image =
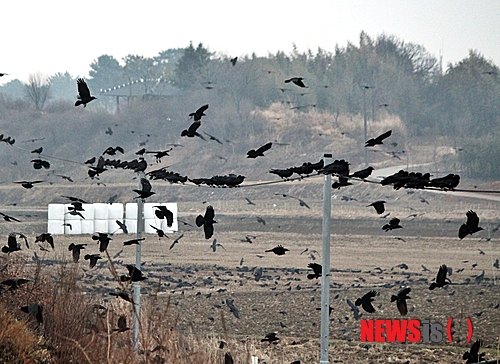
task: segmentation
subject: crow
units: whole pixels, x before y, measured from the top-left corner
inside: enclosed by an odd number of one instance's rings
[[[40,148],[37,148],[31,151],[30,153],[37,154],[41,154],[43,151],[43,147],[38,147]]]
[[[120,152],[122,155],[125,152],[123,148],[119,146],[115,147],[109,147],[102,153],[103,155],[105,154],[112,155],[110,156],[116,155],[116,152]]]
[[[308,88],[303,82],[302,80],[305,79],[302,77],[292,77],[292,78],[285,80],[284,83],[289,83],[291,82],[300,87],[304,88]]]
[[[2,247],[2,252],[7,254],[13,252],[22,250],[21,249],[19,245],[18,245],[15,233],[10,233],[8,239],[7,246]]]
[[[373,313],[375,312],[375,308],[373,306],[371,302],[373,302],[373,298],[377,296],[377,292],[373,290],[371,290],[363,296],[361,298],[357,298],[355,302],[356,307],[361,305],[361,306],[365,311],[369,313]]]
[[[94,268],[96,264],[99,259],[102,259],[100,255],[98,254],[91,254],[93,255],[86,254],[84,257],[85,260],[89,260],[90,264],[90,268]]]
[[[387,202],[386,201],[380,200],[375,202],[374,202],[366,206],[367,207],[373,206],[378,214],[382,214],[385,210],[385,206],[383,205]]]
[[[50,163],[47,161],[40,159],[34,159],[30,161],[34,164],[33,165],[34,169],[38,170],[42,168],[49,169],[50,167]]]
[[[86,164],[94,164],[96,160],[96,157],[93,157],[89,159],[84,162]]]
[[[155,230],[157,234],[160,239],[163,237],[167,237],[164,231],[163,230],[158,228],[153,225],[149,225],[154,229],[155,229]]]
[[[448,270],[447,266],[445,265],[441,265],[438,272],[436,277],[435,282],[432,282],[429,288],[429,290],[434,290],[437,286],[438,288],[445,287],[443,286],[452,282],[446,277]]]
[[[224,249],[225,251],[225,248],[219,243],[217,243],[217,239],[214,239],[210,247],[214,253],[215,252],[216,252],[217,247],[220,247]]]
[[[38,304],[31,304],[33,305],[23,306],[21,307],[21,311],[32,315],[36,319],[39,324],[43,324],[43,306]]]
[[[31,281],[29,280],[21,278],[19,279],[9,279],[2,282],[0,284],[7,286],[9,286],[9,291],[13,291],[17,290],[20,286],[29,282]]]
[[[308,266],[310,268],[313,270],[313,273],[308,274],[307,277],[309,280],[321,277],[322,273],[322,267],[320,264],[314,263],[309,263]]]
[[[391,298],[391,302],[392,302],[396,301],[397,307],[401,315],[406,316],[408,312],[406,300],[412,298],[408,295],[412,289],[409,287],[402,290],[397,294],[399,295],[392,295]]]
[[[233,66],[233,68],[236,64],[238,59],[238,57],[233,57],[235,58],[231,58],[230,61],[230,62]]]
[[[213,224],[217,222],[214,219],[215,214],[213,206],[209,205],[208,207],[207,205],[206,211],[204,216],[200,215],[197,216],[195,222],[198,227],[204,226],[203,227],[204,229],[205,239],[210,239],[214,233],[214,229]]]
[[[370,166],[366,168],[359,171],[354,172],[353,174],[349,175],[349,177],[354,177],[362,179],[369,177],[374,169],[374,168]]]
[[[294,172],[288,169],[272,169],[268,172],[274,174],[275,174],[284,179],[291,177]]]
[[[193,137],[197,136],[204,140],[206,140],[202,135],[197,132],[197,129],[201,126],[201,122],[199,121],[195,121],[190,125],[188,129],[182,130],[181,135],[181,137],[184,136],[192,138]]]
[[[465,352],[462,357],[463,360],[467,360],[465,364],[471,363],[475,363],[482,362],[484,357],[485,353],[478,354],[482,343],[478,338],[472,345],[470,351]]]
[[[112,296],[120,297],[121,298],[128,302],[133,303],[133,300],[128,293],[123,291],[119,291],[118,293],[114,292],[112,292],[108,293]]]
[[[247,203],[247,204],[251,205],[255,205],[255,203],[248,198],[246,196],[245,199]]]
[[[353,302],[348,299],[346,299],[347,304],[349,305],[353,314],[355,320],[359,320],[361,318],[362,314],[359,313],[359,309]]]
[[[261,224],[266,225],[266,222],[262,217],[258,216],[257,218],[256,216],[256,219],[258,223],[263,223]]]
[[[51,237],[51,233],[43,233],[38,236],[36,236],[35,243],[38,242],[47,242],[52,248],[54,251],[54,241],[52,235]]]
[[[140,198],[143,200],[155,194],[155,192],[152,192],[151,189],[152,187],[150,182],[145,178],[141,178],[141,184],[142,188],[141,190],[135,189],[132,190],[138,194],[139,195],[135,198]]]
[[[128,276],[126,275],[121,275],[120,277],[120,281],[123,282],[131,281],[132,282],[138,282],[144,280],[148,278],[143,276],[141,270],[140,270],[133,265],[127,263],[126,267],[128,271]]]
[[[266,341],[270,343],[276,342],[280,340],[276,335],[276,334],[277,333],[274,332],[266,334],[265,338],[261,339],[261,342],[266,342]]]
[[[123,233],[128,234],[128,230],[126,224],[121,222],[122,221],[117,220],[115,221],[116,223],[123,232]]]
[[[155,215],[160,219],[166,219],[168,227],[172,227],[174,218],[173,212],[172,212],[165,206],[153,206],[158,210],[155,210]]]
[[[278,245],[272,249],[264,251],[267,252],[272,252],[277,255],[282,256],[280,255],[285,255],[286,252],[290,250],[286,248],[285,249],[282,245]]]
[[[403,228],[400,224],[399,226],[400,220],[400,219],[394,217],[394,218],[391,219],[388,224],[386,224],[381,228],[386,232],[394,229]]]
[[[466,213],[467,219],[466,223],[461,225],[458,235],[460,239],[464,238],[468,235],[472,235],[472,234],[482,230],[484,230],[484,228],[478,226],[479,222],[479,218],[475,212],[471,210],[470,210]]]
[[[202,116],[207,116],[203,113],[209,108],[209,105],[207,104],[202,106],[194,112],[189,114],[189,117],[193,117],[194,121],[196,122],[201,120]]]
[[[18,181],[13,183],[21,184],[21,185],[23,188],[30,189],[34,187],[34,184],[41,183],[45,181],[40,180],[38,181]]]
[[[131,328],[127,327],[127,323],[125,315],[120,315],[117,323],[118,328],[112,330],[112,331],[117,332],[122,332],[126,331],[130,329]]]
[[[185,234],[181,234],[180,236],[176,238],[170,246],[169,249],[170,250],[177,244],[184,235]]]
[[[286,197],[298,200],[299,202],[299,206],[308,208],[309,210],[310,208],[310,207],[304,200],[300,199],[300,198],[285,194],[280,194],[284,197]],[[276,194],[278,194],[277,192]]]
[[[86,248],[84,247],[88,244],[77,244],[71,243],[68,248],[69,251],[72,251],[73,262],[76,263],[79,261],[80,255],[80,251]]]
[[[272,142],[270,142],[260,147],[256,150],[253,149],[247,152],[247,158],[256,158],[260,156],[264,156],[264,152],[272,148]]]
[[[387,138],[392,134],[392,130],[390,130],[386,132],[376,137],[377,138],[372,138],[367,141],[366,140],[365,147],[372,147],[376,145],[383,144],[383,140]]]
[[[107,170],[105,167],[105,161],[103,157],[101,156],[100,156],[97,162],[97,164],[98,165],[89,167],[88,173],[89,177],[93,178],[97,176]]]
[[[145,240],[145,238],[141,238],[139,239],[134,239],[123,242],[123,246],[137,245],[140,245],[140,242]]]
[[[90,95],[90,91],[86,83],[83,78],[78,78],[77,80],[78,94],[78,99],[75,103],[75,107],[76,107],[82,104],[86,107],[86,104],[97,98],[95,97]]]
[[[97,236],[95,235],[92,236],[92,240],[97,241],[99,242],[100,246],[99,245],[99,250],[100,252],[104,252],[108,247],[110,240],[112,240],[113,239],[109,237],[107,233],[102,233],[98,232],[97,234],[99,234]]]
[[[232,300],[226,299],[226,304],[230,310],[231,314],[232,312],[234,316],[239,319],[240,318],[239,313],[239,309],[234,306],[234,300]]]
[[[205,132],[203,133],[208,136],[210,140],[216,141],[218,143],[222,145],[223,144],[219,139],[212,135]]]

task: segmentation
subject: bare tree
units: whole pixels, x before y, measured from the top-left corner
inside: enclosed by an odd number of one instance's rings
[[[25,91],[28,98],[32,101],[34,105],[37,110],[42,110],[46,102],[50,96],[50,87],[49,78],[41,73],[40,72],[33,74],[29,74],[28,81],[25,85]]]

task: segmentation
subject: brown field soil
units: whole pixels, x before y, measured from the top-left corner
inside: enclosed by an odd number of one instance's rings
[[[499,202],[419,192],[410,195],[405,191],[375,191],[363,186],[356,195],[358,201],[340,201],[347,192],[339,191],[332,200],[330,303],[333,309],[330,319],[330,362],[353,363],[462,363],[461,355],[471,345],[465,342],[467,334],[466,318],[471,318],[474,326],[473,340],[482,339],[488,359],[499,358],[500,310],[499,270],[491,267],[500,256],[499,236],[492,233],[488,242],[488,231],[500,224]],[[249,351],[269,363],[287,363],[300,359],[302,363],[319,363],[319,343],[321,287],[320,280],[307,280],[308,262],[321,263],[321,199],[293,185],[289,190],[307,200],[312,209],[300,207],[297,201],[274,196],[272,188],[263,188],[263,192],[231,191],[204,189],[201,193],[216,207],[215,239],[224,246],[213,253],[209,248],[213,239],[205,240],[201,229],[180,224],[180,232],[163,239],[148,234],[142,245],[143,271],[148,278],[142,285],[142,301],[163,299],[180,330],[208,336],[227,337],[234,343],[246,345]],[[374,304],[377,311],[373,314],[363,312],[362,319],[402,319],[390,297],[403,286],[411,286],[408,319],[425,319],[445,325],[451,316],[454,320],[454,342],[438,344],[382,344],[360,343],[360,323],[355,319],[345,299],[354,301],[372,288],[379,292]],[[83,259],[79,264],[85,293],[130,315],[130,311],[122,300],[108,295],[118,287],[109,269],[109,263],[104,259],[92,270]],[[55,236],[55,251],[43,252],[35,246],[16,255],[15,260],[34,266],[33,248],[46,271],[56,270],[57,263],[71,259],[67,246],[72,242],[89,244],[83,253],[98,253],[98,248],[89,236]],[[115,234],[108,249],[118,274],[126,274],[125,264],[135,263],[135,248],[121,245],[133,235]],[[31,240],[46,228],[46,211],[45,207],[26,209],[14,206],[4,210],[24,217],[25,231]],[[458,228],[465,220],[465,212],[471,208],[477,211],[486,230],[460,240],[457,236]],[[179,201],[179,218],[194,224],[195,215],[204,212],[206,203]],[[428,289],[442,263],[453,268],[452,285],[432,291]],[[382,219],[367,204],[379,198],[387,198],[389,217]],[[404,228],[386,233],[380,228],[393,216],[399,217]],[[275,331],[281,339],[276,346],[259,342],[266,334]],[[291,250],[282,257],[264,251],[279,244]],[[234,317],[225,303],[230,298],[239,310],[240,318]],[[12,223],[4,223],[0,228],[5,235],[18,228]],[[182,233],[183,237],[173,249],[169,249],[171,241]],[[245,204],[242,196],[249,196],[256,206]],[[251,236],[253,243],[244,242],[245,236]],[[266,224],[258,223],[256,217],[264,219]],[[430,204],[419,201],[424,195]],[[484,271],[484,279],[475,278]],[[397,266],[404,263],[407,269]]]

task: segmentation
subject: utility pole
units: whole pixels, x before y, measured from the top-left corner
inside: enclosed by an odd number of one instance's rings
[[[138,282],[134,282],[133,303],[134,308],[133,319],[133,339],[134,349],[137,351],[139,344],[139,334],[140,306],[140,302],[141,288],[140,281],[136,281]],[[143,208],[143,202],[142,198],[137,198],[137,239],[142,239],[142,234],[144,229]],[[136,269],[141,269],[141,244],[136,244]],[[145,176],[143,171],[139,171],[138,176],[139,185],[138,189],[142,191],[142,186],[141,181]]]
[[[329,338],[329,306],[329,293],[330,287],[329,283],[330,269],[330,241],[331,219],[331,175],[329,174],[324,176],[323,203],[322,241],[322,266],[321,289],[321,317],[320,360],[320,364],[329,364],[328,352]],[[324,154],[324,165],[332,164],[332,154]]]
[[[367,120],[366,99],[366,90],[374,88],[374,87],[366,85],[362,85],[363,97],[363,109],[364,129],[364,141],[368,140],[367,133]],[[364,155],[365,165],[367,168],[369,163],[368,158],[368,152],[367,148],[364,148]]]

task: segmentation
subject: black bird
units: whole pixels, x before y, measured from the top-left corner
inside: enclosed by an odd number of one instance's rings
[[[75,107],[76,107],[82,104],[86,107],[86,104],[97,98],[95,97],[90,95],[90,91],[84,79],[80,78],[78,79],[77,80],[78,94],[78,99],[75,103]]]
[[[373,306],[371,302],[373,302],[375,297],[377,296],[377,292],[373,290],[371,290],[363,296],[361,298],[357,298],[355,302],[356,307],[361,305],[361,306],[366,312],[371,313],[375,312],[375,308]]]
[[[123,148],[119,146],[115,147],[109,147],[102,153],[103,155],[105,154],[112,155],[110,156],[116,155],[116,152],[120,152],[122,155],[125,152]]]
[[[140,245],[140,242],[145,240],[145,238],[141,238],[139,239],[134,239],[123,242],[123,246],[138,245]]]
[[[163,230],[158,228],[153,225],[149,225],[154,229],[155,229],[155,230],[157,234],[160,239],[163,237],[167,237],[164,231]]]
[[[386,232],[394,229],[403,228],[400,224],[399,226],[400,220],[397,218],[392,218],[389,222],[389,223],[384,225],[382,228]]]
[[[218,143],[222,145],[223,144],[219,139],[212,135],[205,132],[203,133],[208,136],[210,140],[216,141]]]
[[[391,298],[391,302],[392,302],[396,301],[397,307],[401,315],[406,316],[408,312],[406,300],[412,298],[408,295],[412,289],[409,287],[402,290],[397,294],[399,295],[392,295]]]
[[[230,61],[233,66],[233,68],[236,64],[238,59],[238,57],[233,57],[235,58],[231,58]]]
[[[36,319],[39,324],[43,324],[43,306],[38,304],[34,304],[30,305],[21,307],[21,311],[32,315]]]
[[[89,159],[84,162],[86,164],[94,164],[96,160],[96,157],[93,157]]]
[[[94,268],[95,267],[98,260],[103,258],[98,254],[91,254],[93,255],[86,254],[84,257],[85,260],[89,260],[90,264],[90,268]]]
[[[239,319],[240,318],[239,313],[239,309],[234,306],[234,300],[232,300],[226,299],[226,304],[230,310],[231,314],[232,312],[234,316]]]
[[[383,144],[383,140],[387,138],[392,134],[392,130],[390,130],[386,132],[376,137],[377,138],[372,138],[367,141],[366,140],[365,147],[372,147],[376,145]]]
[[[201,120],[202,116],[207,116],[203,113],[209,108],[209,105],[207,104],[202,106],[197,110],[198,111],[189,114],[190,117],[193,117],[194,121],[196,122]]]
[[[279,245],[275,247],[272,249],[264,251],[267,252],[272,252],[277,255],[282,256],[280,255],[285,255],[286,252],[290,250],[286,248],[285,248],[281,245]]]
[[[80,255],[80,251],[86,248],[84,247],[88,244],[77,244],[71,243],[68,248],[69,251],[72,251],[73,262],[76,263],[79,261]]]
[[[201,126],[201,122],[199,121],[195,121],[190,125],[188,129],[182,130],[181,135],[181,136],[192,137],[190,138],[197,136],[204,140],[206,140],[202,135],[197,132],[198,128]]]
[[[353,314],[355,320],[359,320],[361,318],[362,314],[360,314],[359,309],[353,302],[348,299],[346,299],[347,304],[349,305]]]
[[[34,187],[34,184],[45,182],[40,180],[41,181],[23,181],[13,182],[16,183],[21,184],[22,187],[28,189],[30,189]]]
[[[37,148],[31,151],[31,153],[37,154],[41,154],[43,151],[43,147],[38,147],[40,148]]]
[[[181,234],[180,236],[176,238],[170,246],[169,249],[170,250],[177,244],[184,235],[185,234]]]
[[[125,315],[120,315],[118,319],[117,326],[118,328],[112,330],[112,331],[117,332],[122,332],[126,331],[130,329],[131,328],[127,327],[127,323]]]
[[[482,229],[484,228],[478,226],[479,222],[479,218],[475,212],[471,210],[470,210],[466,213],[467,219],[466,223],[461,225],[458,235],[460,239],[462,239],[468,235],[472,235],[472,234],[485,229]]]
[[[225,251],[225,248],[221,245],[223,244],[217,243],[217,239],[214,239],[210,247],[214,253],[215,252],[216,252],[217,247],[220,247],[224,249]]]
[[[385,210],[385,205],[386,201],[380,200],[375,202],[374,202],[366,206],[367,207],[373,206],[378,214],[382,214]]]
[[[310,207],[304,200],[300,199],[300,198],[285,194],[280,194],[284,197],[286,197],[298,200],[301,207],[305,207],[309,209],[310,209]],[[276,194],[278,194],[277,192]]]
[[[38,236],[36,236],[35,243],[38,242],[47,242],[52,248],[54,251],[54,241],[52,235],[51,237],[51,233],[43,233]]]
[[[310,268],[313,270],[313,273],[308,274],[307,277],[309,279],[313,279],[321,277],[322,273],[322,267],[320,264],[314,263],[309,263],[308,266]]]
[[[463,360],[467,360],[465,364],[482,362],[484,357],[485,353],[478,354],[482,343],[478,338],[472,345],[470,351],[465,352],[462,357]]]
[[[10,235],[9,233],[8,241],[6,246],[2,247],[2,252],[7,254],[13,252],[18,251],[22,250],[21,249],[17,242],[17,237],[16,239],[15,233],[11,233]]]
[[[374,169],[374,168],[370,166],[366,168],[359,171],[354,172],[353,174],[349,175],[349,177],[354,177],[362,179],[369,177]]]
[[[234,364],[234,359],[233,359],[231,354],[230,352],[226,352],[224,356],[224,364]]]
[[[251,205],[255,205],[255,203],[248,198],[246,196],[245,199],[247,203],[247,204]]]
[[[104,156],[100,156],[97,162],[97,164],[98,165],[89,167],[88,173],[89,177],[93,178],[97,176],[107,170],[105,167],[106,163],[103,157]]]
[[[167,221],[167,225],[168,227],[172,227],[174,219],[174,217],[173,212],[169,210],[166,206],[153,206],[156,208],[155,213],[156,217],[160,219],[164,219]]]
[[[126,224],[121,222],[122,221],[117,220],[115,221],[116,223],[123,232],[123,233],[128,234],[128,230]]]
[[[292,78],[285,80],[284,83],[289,83],[291,82],[300,87],[304,88],[308,88],[303,82],[302,80],[305,79],[302,77],[292,77]]]
[[[13,291],[17,290],[20,286],[29,282],[31,281],[29,280],[21,278],[19,279],[9,279],[2,282],[0,284],[7,286],[9,286],[9,291]]]
[[[110,240],[112,240],[113,239],[109,237],[107,233],[102,233],[98,232],[97,234],[99,234],[97,236],[95,235],[92,236],[92,240],[97,241],[99,242],[100,246],[99,245],[99,250],[100,252],[104,252],[108,247]]]
[[[214,230],[213,224],[217,222],[214,219],[215,214],[213,206],[209,205],[208,207],[207,205],[206,211],[204,216],[200,215],[197,216],[195,222],[198,227],[199,227],[203,226],[205,235],[205,239],[209,239],[212,237]]]
[[[435,282],[432,282],[429,288],[429,290],[434,290],[437,286],[438,288],[445,287],[443,286],[452,282],[446,277],[448,270],[447,266],[445,265],[441,265],[438,272],[436,277]]]
[[[256,158],[260,156],[264,156],[264,152],[272,148],[272,142],[270,142],[260,147],[256,150],[253,149],[247,152],[247,158]]]
[[[276,342],[280,340],[276,335],[276,334],[277,333],[274,332],[266,334],[265,338],[261,339],[261,342],[266,342],[266,341],[270,343]]]
[[[155,192],[152,192],[151,189],[152,187],[150,182],[145,178],[141,178],[141,184],[142,188],[141,190],[135,189],[132,190],[138,194],[139,195],[135,198],[140,198],[144,200],[145,199],[155,194]]]
[[[261,224],[266,225],[266,222],[262,217],[258,216],[257,218],[256,216],[256,219],[258,223],[263,223]]]
[[[127,263],[126,267],[128,270],[128,276],[126,275],[121,275],[120,277],[120,281],[124,282],[128,281],[135,282],[146,280],[148,278],[143,276],[142,271],[137,268],[133,265]]]
[[[272,169],[268,172],[274,174],[275,174],[284,179],[291,177],[294,172],[288,169]]]
[[[34,169],[38,170],[42,168],[49,169],[50,167],[50,163],[47,161],[40,159],[34,159],[30,161],[34,164],[33,165]]]

